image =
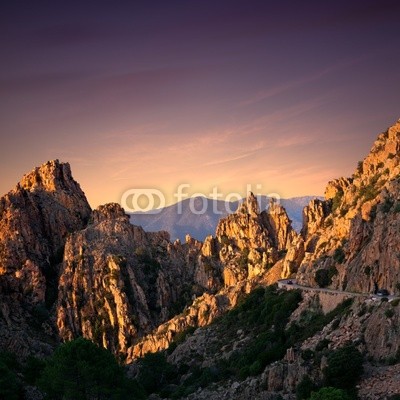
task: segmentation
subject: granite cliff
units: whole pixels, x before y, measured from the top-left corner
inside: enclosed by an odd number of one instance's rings
[[[364,160],[359,162],[356,170],[351,178],[342,178],[329,182],[326,189],[324,201],[314,200],[304,211],[304,224],[302,233],[305,243],[306,253],[297,275],[298,281],[314,286],[316,270],[331,270],[333,275],[329,286],[345,290],[370,293],[379,288],[385,288],[392,293],[400,293],[400,263],[398,255],[400,248],[399,232],[400,222],[400,120],[394,125],[379,135],[370,152]]]
[[[384,288],[392,294],[400,293],[400,121],[378,136],[367,158],[359,162],[353,176],[328,182],[324,200],[315,199],[304,209],[302,233],[295,232],[284,207],[272,200],[267,210],[262,210],[252,192],[235,212],[220,219],[215,234],[201,242],[188,235],[185,241],[171,241],[167,232],[147,232],[132,223],[119,204],[106,204],[92,211],[79,185],[72,177],[69,165],[55,160],[46,163],[24,176],[14,189],[0,199],[0,349],[10,351],[23,361],[31,354],[41,357],[50,354],[60,341],[68,341],[82,336],[110,350],[120,361],[131,365],[131,376],[140,376],[140,357],[168,349],[168,363],[178,368],[186,364],[205,374],[217,384],[193,393],[184,384],[195,372],[182,372],[174,390],[182,390],[188,398],[294,398],[297,386],[307,375],[317,387],[322,385],[329,354],[350,344],[369,360],[381,367],[386,363],[398,363],[400,359],[400,343],[397,333],[399,310],[395,303],[374,302],[365,297],[342,294],[289,293],[275,288],[260,289],[288,276],[307,286],[317,286],[365,294]],[[367,369],[372,378],[383,372],[372,363]],[[360,382],[360,391],[369,389],[367,375]],[[246,354],[251,348],[256,361]],[[384,371],[389,376],[395,368]]]
[[[65,242],[69,234],[84,227],[88,221],[91,211],[85,196],[77,182],[72,178],[69,164],[56,160],[45,163],[24,176],[14,189],[0,199],[0,348],[10,349],[17,354],[26,355],[33,351],[42,352],[49,348],[42,339],[44,335],[54,336],[55,332],[49,323],[49,312],[57,296],[58,276],[62,262]]]
[[[57,313],[57,323],[59,334],[63,340],[70,340],[82,335],[100,344],[130,361],[147,353],[167,348],[177,334],[188,328],[207,325],[216,317],[234,306],[242,293],[250,290],[271,268],[298,235],[291,228],[285,209],[274,203],[267,212],[260,212],[256,199],[252,193],[236,212],[220,221],[215,238],[209,237],[202,243],[188,236],[185,243],[170,243],[168,233],[146,233],[142,228],[129,224],[129,218],[118,204],[109,204],[94,210],[86,228],[70,235],[65,245],[64,260],[59,282]]]

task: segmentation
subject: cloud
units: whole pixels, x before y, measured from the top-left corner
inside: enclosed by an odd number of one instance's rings
[[[366,60],[366,59],[371,57],[371,55],[365,55],[354,58],[348,58],[334,64],[314,73],[299,79],[288,82],[279,86],[264,89],[256,93],[252,96],[242,101],[238,105],[238,107],[246,107],[266,100],[272,98],[281,94],[303,86],[319,80],[328,75],[349,67]]]
[[[212,166],[225,164],[240,160],[251,156],[256,152],[249,152],[251,153],[247,153],[236,156],[231,157],[219,160],[211,161],[203,164],[203,166]]]

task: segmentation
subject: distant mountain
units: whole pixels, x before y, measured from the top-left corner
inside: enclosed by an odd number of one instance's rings
[[[195,197],[197,198],[186,199],[173,205],[163,208],[161,212],[157,214],[142,212],[131,214],[131,223],[142,226],[147,231],[154,232],[162,230],[169,232],[172,240],[179,238],[183,242],[187,234],[194,238],[203,241],[206,236],[214,234],[219,220],[229,214],[235,212],[239,204],[244,200],[233,202],[227,202],[220,200],[215,200],[204,197]],[[302,222],[302,212],[304,207],[313,199],[318,198],[318,196],[305,196],[279,200],[280,204],[286,209],[289,216],[292,221],[293,228],[297,231],[301,230]],[[268,208],[270,198],[266,196],[258,196],[261,211]]]

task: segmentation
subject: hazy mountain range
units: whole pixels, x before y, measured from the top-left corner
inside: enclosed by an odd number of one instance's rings
[[[239,205],[243,200],[232,202],[211,199],[204,197],[195,197],[197,198],[186,199],[173,205],[163,208],[161,212],[157,214],[142,212],[138,212],[131,215],[131,223],[142,226],[147,231],[154,232],[162,230],[169,232],[171,236],[171,240],[179,239],[183,242],[187,234],[194,238],[203,241],[206,236],[214,234],[219,220],[227,215],[236,211]],[[304,196],[285,199],[281,199],[280,203],[286,210],[292,222],[292,226],[296,231],[300,231],[302,224],[302,214],[303,208],[313,199],[322,197],[316,196]],[[267,209],[269,205],[270,199],[268,196],[257,196],[261,210]],[[201,212],[204,208],[205,212]]]

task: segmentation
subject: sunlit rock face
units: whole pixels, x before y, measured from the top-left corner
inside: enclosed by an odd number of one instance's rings
[[[274,283],[282,277],[290,276],[296,271],[304,255],[304,241],[292,228],[285,209],[273,201],[267,211],[260,211],[256,197],[251,192],[245,202],[241,204],[236,212],[220,220],[216,230],[215,238],[209,236],[202,245],[198,264],[197,271],[207,271],[211,269],[218,278],[222,277],[222,282],[218,279],[212,290],[195,299],[183,312],[166,322],[131,346],[128,350],[128,363],[148,352],[154,352],[167,348],[177,334],[184,331],[188,328],[208,325],[216,318],[236,305],[239,299],[258,285]]]
[[[167,232],[146,233],[142,228],[130,224],[129,218],[118,204],[106,204],[93,211],[90,221],[86,228],[69,236],[65,247],[63,266],[60,277],[59,284],[57,314],[57,325],[59,333],[63,340],[69,340],[82,335],[125,357],[128,347],[134,344],[140,337],[149,332],[175,314],[179,313],[192,299],[207,290],[212,291],[220,286],[218,275],[218,263],[207,262],[207,256],[202,254],[202,243],[189,237],[184,245],[178,241],[171,243]]]
[[[306,246],[307,257],[304,258],[297,277],[299,281],[308,284],[314,284],[315,270],[334,267],[337,272],[332,281],[332,287],[369,293],[379,287],[388,289],[392,293],[398,292],[397,284],[400,280],[400,261],[398,256],[400,248],[400,178],[400,121],[379,135],[366,158],[359,162],[356,170],[351,178],[340,178],[328,183],[325,193],[326,201],[315,200],[304,210],[304,224],[302,233]]]
[[[220,220],[214,236],[207,237],[203,243],[187,235],[185,242],[171,242],[167,232],[149,233],[132,224],[119,204],[106,204],[92,211],[78,183],[73,180],[69,165],[54,161],[48,162],[25,176],[14,190],[1,198],[0,245],[0,346],[22,355],[48,353],[59,338],[66,341],[82,335],[109,349],[129,363],[148,352],[167,348],[176,335],[190,327],[205,326],[236,305],[239,299],[258,285],[272,284],[281,278],[291,277],[306,285],[317,286],[316,271],[324,269],[331,273],[328,287],[369,293],[377,287],[384,287],[392,293],[398,291],[400,242],[398,233],[400,228],[400,183],[399,150],[400,122],[378,137],[370,153],[359,165],[351,178],[340,178],[328,183],[325,200],[313,200],[304,210],[304,223],[300,235],[294,231],[285,209],[273,200],[267,210],[261,210],[255,196],[251,192],[235,213]],[[43,321],[38,318],[44,307],[46,315]]]
[[[35,346],[40,353],[42,347],[37,337],[33,338],[33,331],[26,327],[33,315],[44,309],[45,301],[49,307],[56,297],[57,278],[61,264],[65,241],[70,233],[83,228],[89,219],[91,210],[84,194],[79,185],[72,177],[69,164],[54,160],[46,163],[25,175],[15,188],[0,199],[0,301],[1,305],[0,320],[0,347],[8,348],[18,355],[26,355]],[[50,328],[46,331],[51,334]]]

